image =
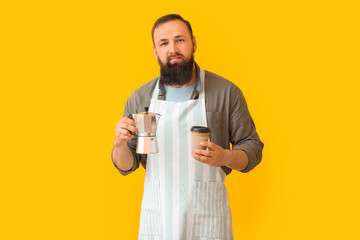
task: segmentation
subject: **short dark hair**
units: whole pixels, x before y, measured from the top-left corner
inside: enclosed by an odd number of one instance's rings
[[[152,28],[152,40],[154,45],[155,45],[154,40],[154,32],[156,28],[160,25],[169,21],[175,20],[179,20],[185,23],[190,32],[192,38],[193,36],[193,34],[191,26],[189,22],[189,21],[183,19],[180,15],[176,14],[169,14],[164,16],[163,16],[158,19],[157,19]]]

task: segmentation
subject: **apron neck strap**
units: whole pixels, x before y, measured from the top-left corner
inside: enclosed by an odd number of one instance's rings
[[[200,88],[199,99],[205,99],[205,71],[202,69],[201,68],[199,72],[200,76]]]
[[[155,88],[153,92],[152,98],[153,100],[157,100],[158,99],[159,89],[159,85],[160,77],[158,77],[157,81],[156,79],[156,84]]]

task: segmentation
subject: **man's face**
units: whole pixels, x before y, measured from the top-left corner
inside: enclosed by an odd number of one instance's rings
[[[168,22],[161,24],[155,29],[154,34],[154,45],[153,49],[156,57],[163,65],[175,65],[181,63],[188,62],[191,58],[196,49],[196,42],[194,36],[192,39],[190,32],[185,23],[179,20],[173,20]]]

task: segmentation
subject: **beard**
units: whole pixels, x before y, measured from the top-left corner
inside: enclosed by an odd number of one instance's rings
[[[190,82],[192,76],[194,64],[194,54],[191,54],[191,58],[187,61],[185,60],[181,62],[174,62],[176,63],[172,64],[171,65],[169,61],[171,57],[176,57],[178,56],[183,58],[183,55],[177,54],[168,57],[166,65],[164,65],[158,58],[158,62],[160,66],[160,75],[161,73],[160,82],[162,83],[169,86],[182,86]]]

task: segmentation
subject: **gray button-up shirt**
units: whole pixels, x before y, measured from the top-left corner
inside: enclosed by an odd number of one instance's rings
[[[260,163],[262,156],[262,150],[264,145],[259,138],[253,121],[248,110],[247,104],[241,90],[231,82],[220,76],[205,70],[205,103],[207,123],[211,130],[210,137],[210,141],[220,146],[225,149],[230,149],[230,143],[232,146],[232,150],[242,150],[247,153],[249,160],[249,164],[242,172],[247,172],[251,170]],[[159,78],[157,77],[136,90],[134,92],[127,101],[125,107],[123,114],[124,117],[134,113],[144,112],[144,107],[149,107],[153,91]],[[136,154],[136,136],[127,143],[133,153],[134,159],[134,163],[132,169],[125,171],[118,168],[113,161],[114,165],[122,175],[126,175],[136,170],[140,164],[146,169],[147,155],[141,154]],[[166,95],[164,86],[159,84],[160,92],[159,90],[158,100],[166,100]],[[190,99],[197,99],[199,96],[199,87],[196,87]],[[231,172],[230,168],[223,166],[222,168],[227,175]]]

